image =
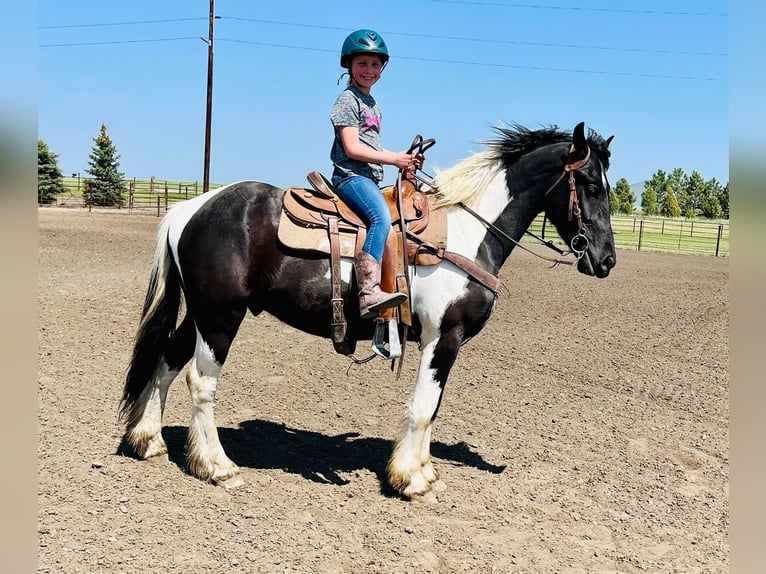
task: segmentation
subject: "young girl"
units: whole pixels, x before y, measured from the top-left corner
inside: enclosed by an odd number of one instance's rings
[[[379,187],[383,177],[383,163],[407,170],[422,167],[423,155],[388,151],[382,147],[380,132],[381,124],[381,110],[369,91],[378,80],[389,59],[387,47],[381,36],[372,30],[362,29],[352,33],[345,39],[341,52],[340,65],[346,69],[349,76],[348,87],[338,96],[330,116],[335,134],[331,155],[334,168],[332,182],[338,194],[367,224],[367,234],[363,249],[354,260],[359,292],[360,314],[362,318],[375,317],[380,310],[401,305],[406,299],[406,294],[383,292],[380,288],[380,265],[386,240],[391,229],[390,213]]]

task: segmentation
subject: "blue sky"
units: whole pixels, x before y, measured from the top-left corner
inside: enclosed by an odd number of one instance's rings
[[[417,133],[438,139],[429,154],[425,171],[448,167],[481,147],[479,141],[493,136],[492,126],[504,122],[534,127],[554,124],[568,130],[581,120],[604,136],[614,135],[610,181],[626,178],[632,185],[651,177],[657,169],[697,171],[706,179],[729,180],[728,79],[728,4],[721,0],[633,0],[629,1],[551,0],[518,1],[496,0],[389,0],[382,4],[338,2],[217,0],[210,179],[214,183],[253,178],[279,185],[304,184],[306,173],[315,169],[330,173],[330,108],[344,84],[338,85],[340,47],[346,35],[357,28],[374,28],[387,40],[392,60],[373,91],[383,110],[383,141],[388,150],[406,148]],[[121,156],[120,168],[128,176],[201,181],[203,173],[207,62],[209,0],[112,2],[39,0],[38,5],[38,134],[57,154],[64,175],[85,171],[93,141],[103,121]],[[385,183],[393,183],[394,171],[387,167]]]

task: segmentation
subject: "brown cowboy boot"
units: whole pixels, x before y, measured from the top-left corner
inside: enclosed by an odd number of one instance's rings
[[[377,315],[380,310],[401,305],[407,300],[407,295],[403,293],[390,293],[380,290],[380,284],[381,270],[380,265],[372,255],[362,251],[357,254],[354,260],[354,264],[359,288],[359,297],[360,317],[364,319],[371,318]]]

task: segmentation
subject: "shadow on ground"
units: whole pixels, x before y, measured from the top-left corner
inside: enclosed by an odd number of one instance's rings
[[[239,428],[218,427],[219,437],[229,457],[241,467],[257,469],[280,469],[314,482],[342,485],[350,482],[341,475],[363,469],[377,474],[383,492],[393,494],[387,486],[385,468],[393,448],[392,441],[376,437],[359,437],[359,433],[347,433],[332,435],[289,427],[284,424],[258,419],[242,422]],[[497,474],[501,473],[506,467],[488,462],[463,441],[450,445],[434,441],[431,446],[432,456],[459,466],[467,466]],[[163,427],[163,435],[168,446],[169,459],[185,471],[185,444],[187,427],[179,426]],[[118,449],[118,454],[135,456],[123,440]]]

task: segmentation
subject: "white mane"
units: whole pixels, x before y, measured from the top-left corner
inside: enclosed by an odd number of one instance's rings
[[[436,196],[436,207],[455,205],[461,202],[473,208],[477,207],[491,181],[496,177],[502,166],[493,152],[485,150],[462,160],[454,166],[436,174],[434,179],[438,192]]]

